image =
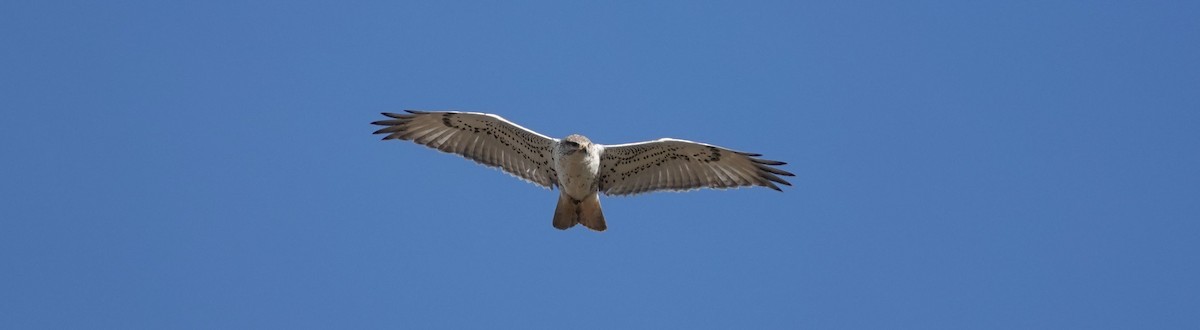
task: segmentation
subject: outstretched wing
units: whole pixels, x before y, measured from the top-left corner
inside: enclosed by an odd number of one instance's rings
[[[628,195],[661,190],[683,191],[701,188],[728,188],[744,186],[762,186],[781,191],[775,183],[792,185],[778,176],[794,176],[794,174],[772,167],[787,164],[783,162],[754,158],[762,155],[735,151],[712,145],[677,139],[660,139],[660,140],[618,145],[605,146],[600,163],[600,190],[608,195]]]
[[[376,121],[371,124],[386,126],[373,134],[387,134],[382,140],[396,139],[409,140],[445,152],[457,154],[485,165],[498,168],[514,176],[547,188],[552,188],[557,185],[554,169],[550,164],[552,158],[551,153],[556,140],[519,126],[496,115],[470,112],[433,112],[405,110],[408,114],[382,113],[392,119]]]

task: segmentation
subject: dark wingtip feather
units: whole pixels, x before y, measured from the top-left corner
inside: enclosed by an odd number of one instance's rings
[[[750,160],[752,161],[759,164],[776,166],[781,165],[785,165],[788,163],[779,161],[753,158]]]
[[[409,122],[409,120],[403,119],[392,119],[390,120],[381,120],[373,122],[370,124],[379,125],[384,125],[391,126],[403,124]]]
[[[766,182],[766,187],[767,187],[776,191],[782,192],[783,191],[781,188],[774,184],[770,182]]]
[[[792,185],[788,182],[769,172],[760,172],[759,175],[764,178],[769,180],[772,181],[786,185],[790,186]]]
[[[414,110],[407,110],[407,109],[403,111],[413,114],[425,114],[430,113],[426,111]]]
[[[400,132],[405,130],[405,127],[399,126],[391,126],[383,128],[382,128],[372,133],[374,134],[391,133]]]
[[[780,175],[789,176],[795,176],[795,175],[787,171],[786,171],[768,166],[764,165],[757,165],[758,168],[763,171]]]

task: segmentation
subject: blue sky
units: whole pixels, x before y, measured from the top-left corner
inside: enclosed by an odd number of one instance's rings
[[[1194,328],[1200,293],[1200,155],[1200,4],[1184,1],[836,2],[310,2],[6,1],[0,4],[0,199],[0,325],[6,328],[962,328]],[[764,154],[797,175],[783,194],[762,188],[602,199],[610,229],[599,234],[579,228],[561,232],[549,225],[557,195],[474,163],[405,142],[378,141],[369,122],[401,109],[454,109],[495,113],[552,137],[581,133],[608,145],[674,136]]]

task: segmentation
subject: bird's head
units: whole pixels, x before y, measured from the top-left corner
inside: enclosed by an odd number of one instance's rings
[[[582,151],[586,154],[592,144],[590,140],[585,137],[581,135],[576,134],[572,134],[561,141],[562,148],[566,154],[572,154],[578,151]]]

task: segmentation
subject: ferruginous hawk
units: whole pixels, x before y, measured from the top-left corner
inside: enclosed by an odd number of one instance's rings
[[[549,189],[560,188],[560,195],[552,223],[555,228],[566,229],[578,223],[598,232],[607,228],[598,197],[600,192],[610,195],[629,195],[655,191],[684,191],[702,188],[728,188],[746,186],[761,186],[782,191],[775,183],[791,185],[778,176],[794,176],[794,174],[772,167],[786,164],[779,161],[759,159],[760,154],[741,152],[703,143],[667,138],[651,141],[614,145],[595,144],[584,136],[575,134],[562,139],[551,138],[520,126],[493,114],[466,112],[434,112],[406,110],[407,114],[382,113],[391,119],[376,121],[371,124],[385,126],[373,134],[386,134],[383,140],[396,139],[407,140],[445,152],[457,154],[485,165],[498,168],[519,178]]]

